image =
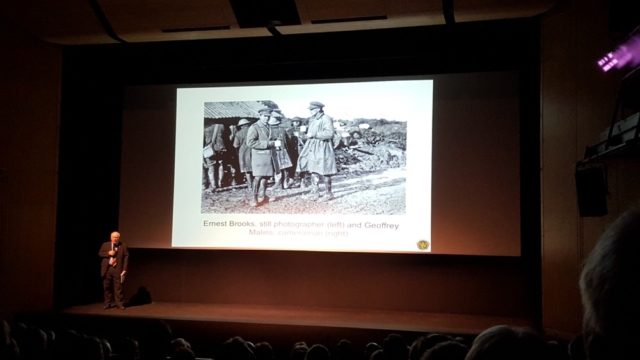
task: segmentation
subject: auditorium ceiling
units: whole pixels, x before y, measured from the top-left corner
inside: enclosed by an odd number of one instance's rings
[[[122,42],[146,42],[247,37],[273,36],[296,34],[438,25],[456,23],[533,17],[547,11],[555,4],[555,0],[213,0],[32,0],[28,1],[0,1],[0,18],[10,22],[27,32],[44,41],[65,45],[100,44]]]

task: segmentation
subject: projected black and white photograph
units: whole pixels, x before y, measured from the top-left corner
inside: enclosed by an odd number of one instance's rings
[[[384,116],[376,115],[375,109],[384,105],[344,101],[334,101],[319,98],[310,101],[264,100],[248,101],[204,102],[204,111],[202,160],[201,209],[202,214],[263,214],[341,214],[364,215],[403,215],[406,211],[406,175],[407,119],[402,111],[383,111]]]
[[[230,249],[270,249],[328,251],[359,251],[430,252],[431,176],[433,80],[415,78],[292,84],[223,85],[197,88],[177,88],[176,107],[172,226],[172,246]]]

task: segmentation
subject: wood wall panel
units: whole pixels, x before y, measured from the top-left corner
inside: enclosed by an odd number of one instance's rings
[[[0,317],[20,311],[51,310],[53,294],[53,274],[57,185],[58,125],[60,116],[61,52],[59,47],[33,38],[0,19],[0,85],[0,107],[2,111],[0,118],[0,168],[7,169],[0,174],[0,265],[1,270],[0,287],[6,296],[0,297]]]

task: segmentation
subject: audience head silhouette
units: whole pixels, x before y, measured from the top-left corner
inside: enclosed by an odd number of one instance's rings
[[[399,334],[389,334],[383,343],[383,354],[385,360],[405,360],[408,358],[409,350],[405,341]]]
[[[356,357],[355,356],[351,342],[345,339],[339,341],[336,352],[336,359],[339,360],[352,360]]]
[[[529,328],[511,327],[503,325],[498,325],[485,330],[476,337],[470,350],[466,357],[466,360],[542,360],[546,359],[546,343],[536,332]]]
[[[138,338],[138,342],[141,358],[144,360],[166,360],[166,357],[169,355],[171,347],[171,342],[173,338],[170,326],[165,322],[161,320],[151,320],[143,323]]]
[[[170,355],[170,360],[195,360],[196,358],[194,353],[190,348],[184,347],[180,347],[172,350],[171,357]]]
[[[305,342],[297,342],[293,346],[289,356],[290,360],[304,360],[305,356],[309,349]]]
[[[420,360],[464,360],[468,352],[468,348],[464,345],[456,341],[452,340],[450,341],[442,342],[438,343],[424,353]]]
[[[305,360],[331,360],[331,356],[329,351],[325,346],[318,344],[316,344],[310,347],[305,357]]]
[[[586,261],[580,279],[580,287],[584,312],[583,323],[584,343],[588,358],[592,360],[607,359],[620,359],[636,352],[637,340],[640,335],[640,286],[640,268],[637,256],[640,252],[640,206],[620,216],[599,239]]]
[[[274,352],[271,346],[268,342],[260,342],[256,344],[255,344],[253,352],[254,352],[256,359],[257,360],[274,360],[275,356]]]
[[[118,351],[118,360],[136,360],[140,359],[140,353],[138,343],[135,339],[129,337],[125,337],[122,341],[121,345]]]
[[[379,349],[372,352],[369,359],[366,360],[384,360],[384,354],[383,349]]]
[[[382,349],[380,345],[375,342],[370,342],[365,346],[364,357],[365,360],[370,360],[374,352],[375,352]]]
[[[19,358],[18,346],[14,339],[11,336],[10,326],[4,319],[0,319],[0,359],[14,360]]]
[[[255,356],[250,347],[245,340],[238,336],[236,336],[224,342],[221,347],[219,356],[218,360],[255,360]]]
[[[450,336],[442,334],[429,334],[420,337],[413,342],[409,350],[409,360],[419,360],[424,354],[428,350],[432,348],[439,343],[453,340]]]

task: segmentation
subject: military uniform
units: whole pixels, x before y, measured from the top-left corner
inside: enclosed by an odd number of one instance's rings
[[[266,203],[270,200],[266,194],[266,179],[274,175],[280,171],[277,155],[273,140],[271,140],[271,127],[267,124],[268,118],[272,110],[268,108],[263,108],[259,110],[261,119],[249,128],[247,134],[246,142],[247,146],[251,148],[251,168],[253,173],[254,179],[252,186],[253,192],[253,198],[250,202],[251,206],[257,206],[261,203]]]
[[[311,173],[312,177],[312,189],[311,198],[315,200],[319,198],[319,183],[324,182],[326,186],[326,200],[333,199],[331,176],[337,173],[333,141],[334,133],[333,120],[321,110],[325,105],[319,102],[314,101],[310,103],[309,109],[313,114],[309,119],[309,123],[307,131],[307,139],[300,153],[297,166],[297,171]]]

